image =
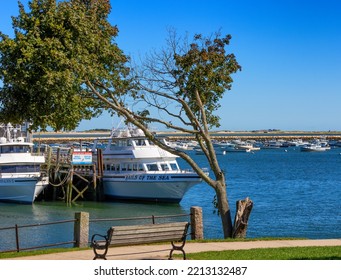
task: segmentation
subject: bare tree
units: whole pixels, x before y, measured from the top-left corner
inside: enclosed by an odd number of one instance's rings
[[[136,88],[130,92],[132,98],[130,104],[135,110],[128,109],[126,100],[121,99],[116,95],[112,94],[109,88],[99,81],[93,82],[88,81],[87,86],[104,102],[112,109],[120,115],[125,117],[128,122],[133,124],[142,130],[149,139],[162,148],[184,159],[199,175],[203,180],[215,190],[217,206],[222,222],[224,237],[232,237],[232,222],[227,193],[225,176],[219,165],[210,134],[210,129],[219,126],[219,117],[214,113],[220,106],[221,97],[231,88],[232,79],[230,75],[241,69],[234,56],[226,52],[226,48],[229,44],[231,36],[220,37],[220,33],[215,34],[208,38],[199,35],[195,35],[192,43],[188,43],[188,38],[180,39],[174,31],[170,31],[167,43],[167,47],[158,52],[154,52],[146,56],[141,66],[132,67]],[[194,135],[202,150],[213,173],[211,177],[200,168],[197,164],[187,153],[168,146],[163,142],[158,140],[148,127],[149,123],[156,123],[170,129]],[[105,95],[101,94],[98,88],[105,91]],[[155,112],[159,115],[156,118]]]

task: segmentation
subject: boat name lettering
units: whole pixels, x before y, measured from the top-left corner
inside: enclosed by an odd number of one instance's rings
[[[127,177],[126,175],[126,180],[136,180],[140,179],[141,178],[138,178],[142,176],[134,175],[128,175]]]
[[[0,183],[14,183],[14,179],[0,179]]]
[[[159,180],[161,181],[165,180],[169,180],[169,176],[165,175],[158,175],[160,176],[154,175],[148,175],[147,178],[147,180]]]
[[[149,181],[156,180],[162,181],[166,180],[170,180],[169,176],[167,175],[127,175],[125,179],[128,180],[139,180],[141,181],[145,180]]]

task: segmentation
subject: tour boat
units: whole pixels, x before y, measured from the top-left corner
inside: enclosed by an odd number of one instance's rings
[[[186,192],[193,186],[201,182],[200,176],[195,172],[191,170],[183,170],[179,167],[176,156],[161,148],[155,145],[145,137],[144,133],[139,129],[129,127],[122,129],[114,129],[110,138],[106,139],[107,143],[106,147],[102,150],[103,170],[102,182],[105,196],[112,199],[135,200],[146,201],[169,202],[177,203],[181,201]],[[96,140],[92,150],[94,154],[93,158],[96,162],[98,157],[97,146],[100,141]],[[106,140],[102,138],[101,141]]]
[[[1,127],[4,131],[4,136],[0,138],[0,201],[8,202],[29,203],[27,204],[33,203],[36,198],[48,184],[48,176],[40,171],[41,165],[45,163],[45,156],[41,153],[33,153],[33,142],[27,142],[24,137],[16,137],[17,129],[9,124]]]

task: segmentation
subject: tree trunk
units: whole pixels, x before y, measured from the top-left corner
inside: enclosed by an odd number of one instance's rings
[[[228,201],[226,189],[226,185],[224,184],[219,184],[219,187],[216,188],[217,201],[218,203],[218,208],[222,223],[224,238],[228,238],[232,237],[232,221],[230,209]]]
[[[233,238],[245,238],[248,224],[248,220],[253,206],[253,202],[248,197],[244,200],[241,200],[237,201],[236,206],[237,209],[235,217],[232,235]]]

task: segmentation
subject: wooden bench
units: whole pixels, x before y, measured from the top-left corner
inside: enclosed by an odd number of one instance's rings
[[[186,259],[184,248],[188,229],[190,224],[187,222],[175,222],[173,223],[149,224],[143,225],[121,226],[114,226],[109,228],[106,235],[94,234],[91,239],[91,246],[95,254],[94,260],[98,258],[106,260],[106,256],[108,251],[109,246],[116,246],[133,245],[163,242],[171,242],[172,247],[170,250],[169,259],[172,259],[172,255],[175,250],[183,252],[183,259]],[[177,246],[176,243],[182,243]]]

